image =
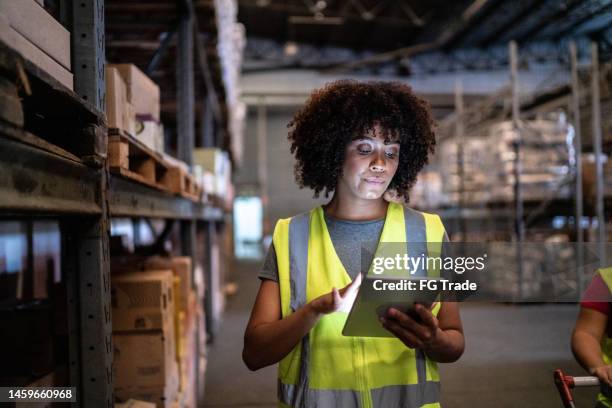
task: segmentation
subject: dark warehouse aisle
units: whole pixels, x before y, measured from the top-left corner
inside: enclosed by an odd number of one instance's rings
[[[441,370],[443,393],[442,406],[446,408],[557,408],[562,406],[552,380],[553,369],[561,368],[570,375],[585,375],[584,371],[574,362],[569,346],[569,339],[577,311],[577,306],[565,304],[512,306],[507,305],[463,304],[461,310],[466,339],[466,350],[460,361],[454,364],[441,365]],[[206,379],[206,407],[275,407],[276,383],[276,367],[269,367],[256,372],[250,372],[243,363],[241,357],[244,330],[259,282],[256,276],[260,263],[236,263],[232,272],[232,277],[239,284],[238,294],[228,298],[223,322],[214,344],[210,347]],[[577,407],[594,407],[596,389],[581,389],[575,392]]]
[[[238,292],[234,295],[227,298],[226,307],[219,332],[214,342],[208,349],[208,363],[206,376],[205,395],[205,408],[230,407],[276,407],[276,366],[268,367],[253,373],[244,365],[241,355],[243,344],[243,335],[258,288],[259,282],[257,274],[260,263],[240,263],[234,262],[230,276],[238,285]]]

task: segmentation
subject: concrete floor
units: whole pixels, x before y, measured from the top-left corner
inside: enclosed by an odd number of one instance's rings
[[[563,304],[514,306],[508,305],[471,304],[462,304],[461,310],[466,340],[466,352],[457,363],[441,365],[442,387],[442,405],[447,408],[532,408],[563,407],[552,380],[553,369],[560,368],[572,375],[585,375],[583,371],[574,361],[569,348],[569,338],[577,312],[577,306]],[[239,263],[232,269],[231,278],[239,284],[239,292],[228,300],[223,322],[214,343],[210,348],[206,379],[206,407],[274,407],[276,399],[276,367],[270,367],[251,373],[243,364],[241,358],[244,331],[259,283],[256,275],[260,263]],[[593,407],[597,389],[578,389],[575,394],[577,408]]]

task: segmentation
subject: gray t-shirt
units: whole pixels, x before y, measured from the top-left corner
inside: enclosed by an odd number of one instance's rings
[[[335,250],[347,273],[353,280],[361,270],[361,264],[369,266],[372,261],[384,224],[385,218],[366,221],[352,221],[337,219],[330,216],[324,211],[324,218]],[[261,279],[268,279],[278,282],[278,269],[273,242],[269,249],[262,268],[258,276]]]

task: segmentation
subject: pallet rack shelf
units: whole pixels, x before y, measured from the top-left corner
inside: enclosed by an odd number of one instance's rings
[[[9,45],[0,41],[0,220],[32,220],[52,218],[58,221],[61,235],[61,273],[66,285],[66,304],[68,312],[68,384],[77,387],[77,407],[113,407],[112,336],[110,293],[110,220],[115,217],[164,219],[178,221],[181,254],[193,257],[204,269],[207,283],[211,280],[212,257],[210,247],[227,218],[223,209],[153,188],[110,173],[106,164],[108,139],[104,111],[104,0],[87,2],[66,0],[58,2],[65,11],[62,15],[72,29],[72,55],[74,71],[74,93],[24,58]],[[198,400],[202,400],[204,378],[197,378]],[[214,334],[215,323],[207,313],[207,323],[210,334]],[[213,302],[208,283],[205,308]],[[187,100],[184,109],[193,109],[193,100]]]

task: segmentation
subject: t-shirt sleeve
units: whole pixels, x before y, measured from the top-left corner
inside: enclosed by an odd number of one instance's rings
[[[610,294],[610,290],[599,273],[597,273],[583,294],[583,297],[580,303],[582,307],[598,311],[608,316],[610,310],[609,306]]]
[[[267,254],[262,267],[258,275],[259,279],[264,280],[264,279],[271,280],[277,282],[279,281],[278,272],[278,268],[275,250],[273,242],[271,243],[268,250]]]

